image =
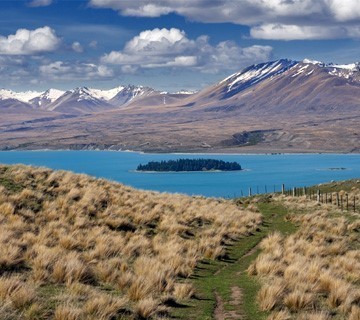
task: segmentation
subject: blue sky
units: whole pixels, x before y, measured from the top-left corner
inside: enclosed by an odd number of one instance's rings
[[[123,84],[144,85],[167,91],[186,89],[196,90],[211,84],[251,64],[282,58],[301,60],[305,58],[337,63],[350,63],[360,60],[360,7],[357,0],[162,0],[85,0],[81,1],[45,0],[13,1],[0,1],[0,87],[16,90],[44,90],[50,88],[68,89],[79,86],[87,86],[99,88],[110,88]]]

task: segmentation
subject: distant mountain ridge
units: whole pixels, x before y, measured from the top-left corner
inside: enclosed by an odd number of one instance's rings
[[[66,91],[59,90],[51,88],[43,92],[32,91],[20,92],[16,92],[5,89],[0,90],[0,108],[6,105],[11,105],[13,109],[17,106],[67,113],[73,113],[77,114],[97,112],[103,110],[115,108],[127,103],[141,96],[146,96],[158,92],[151,88],[140,86],[126,85],[107,90],[96,89],[85,87],[80,87]]]
[[[278,60],[254,65],[244,69],[240,72],[236,73],[221,81],[219,84],[226,84],[226,93],[223,98],[230,97],[241,91],[242,91],[267,79],[273,79],[288,72],[290,77],[294,78],[300,75],[310,77],[315,71],[320,71],[328,74],[328,75],[355,81],[360,82],[360,63],[354,63],[350,64],[338,65],[332,63],[326,64],[322,62],[305,59],[302,61],[296,61],[285,59]]]
[[[360,106],[360,64],[356,63],[345,65],[326,64],[321,62],[308,60],[296,61],[284,59],[253,65],[240,71],[213,85],[191,96],[184,105],[199,110],[210,112],[238,112],[248,115],[279,114],[284,114],[288,115],[302,113],[307,113],[311,111],[326,112],[337,110],[352,110]]]
[[[106,90],[84,87],[80,87],[66,91],[51,89],[44,92],[31,91],[21,92],[15,92],[5,89],[0,90],[0,109],[29,110],[37,109],[75,115],[88,114],[113,110],[125,106],[129,108],[163,106],[185,106],[205,111],[236,111],[254,114],[272,112],[306,112],[313,109],[339,108],[341,105],[345,108],[352,108],[360,103],[360,63],[345,64],[340,65],[307,59],[300,61],[285,59],[273,61],[252,65],[238,72],[211,86],[197,92],[182,90],[176,93],[162,92],[149,87],[129,85]]]
[[[119,86],[109,90],[81,87],[66,91],[51,89],[44,92],[29,91],[22,93],[16,93],[9,90],[0,90],[0,150],[39,149],[91,149],[132,150],[155,152],[200,152],[204,150],[218,152],[240,152],[247,151],[273,152],[360,152],[360,63],[339,65],[306,59],[299,61],[281,59],[253,65],[197,92],[182,90],[175,93],[170,93],[143,86]]]
[[[130,85],[125,85],[106,90],[84,87],[79,87],[70,90],[64,91],[52,88],[42,92],[33,91],[17,92],[6,89],[0,89],[0,109],[6,107],[28,109],[38,109],[58,112],[62,113],[79,114],[99,112],[117,108],[140,99],[144,99],[148,98],[152,101],[158,101],[163,105],[165,100],[173,103],[181,97],[187,97],[196,91],[183,90],[173,93],[159,91],[149,87]]]

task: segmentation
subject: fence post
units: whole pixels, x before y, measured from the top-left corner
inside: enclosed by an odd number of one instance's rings
[[[343,210],[343,195],[340,196],[341,202],[341,210]]]
[[[328,201],[328,195],[329,194],[325,193],[325,202],[327,205]]]
[[[341,207],[340,206],[339,193],[336,193],[336,195],[337,207]]]
[[[250,186],[249,191],[249,196],[252,196],[252,191]]]
[[[282,192],[283,196],[285,192],[285,186],[286,185],[282,184]]]
[[[303,194],[306,198],[306,187],[303,187]]]
[[[348,196],[347,192],[346,194],[346,208],[347,212],[349,209]]]
[[[353,210],[355,213],[356,209],[356,203],[355,196],[354,194],[353,203]]]
[[[320,203],[320,193],[321,195],[319,188],[317,191],[317,202]]]

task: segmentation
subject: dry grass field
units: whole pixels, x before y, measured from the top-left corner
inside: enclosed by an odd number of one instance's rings
[[[279,196],[276,200],[285,205],[289,211],[288,219],[299,226],[298,231],[292,235],[284,236],[277,232],[272,233],[260,243],[261,253],[248,269],[249,274],[258,278],[261,284],[261,288],[257,295],[257,299],[260,309],[270,312],[268,319],[278,320],[293,319],[304,319],[314,320],[339,319],[360,320],[360,217],[358,213],[342,211],[332,204],[319,204],[304,197],[296,198]],[[360,199],[360,191],[359,187],[349,190],[349,198],[355,196]],[[344,190],[339,193],[345,194]]]
[[[231,201],[140,191],[119,184],[67,172],[21,166],[0,166],[0,319],[47,319],[66,320],[89,319],[162,319],[168,318],[170,306],[196,296],[196,292],[190,280],[196,266],[201,260],[226,258],[225,246],[252,233],[262,222],[262,216],[248,209],[242,209]]]
[[[38,319],[73,320],[159,319],[272,320],[298,319],[303,320],[360,320],[360,215],[358,211],[343,211],[334,204],[323,204],[302,196],[294,197],[276,194],[231,200],[214,199],[136,190],[117,183],[68,172],[22,166],[0,166],[0,320]],[[360,184],[355,181],[320,186],[327,192],[339,192],[360,199]]]

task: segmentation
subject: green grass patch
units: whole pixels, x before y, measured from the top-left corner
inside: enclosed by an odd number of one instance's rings
[[[18,192],[22,190],[23,188],[23,186],[17,183],[12,179],[8,176],[10,167],[5,166],[1,166],[0,169],[0,186],[4,186],[8,191],[13,192]]]
[[[236,312],[237,315],[243,319],[266,319],[267,313],[260,311],[256,303],[256,295],[261,286],[254,277],[249,277],[246,271],[250,264],[259,254],[260,250],[256,247],[260,241],[270,233],[274,231],[278,231],[284,234],[289,234],[296,231],[296,226],[286,219],[288,212],[286,208],[279,203],[269,202],[258,203],[258,207],[264,217],[264,223],[255,233],[227,247],[228,260],[218,261],[206,260],[199,264],[192,279],[192,281],[196,289],[196,298],[189,301],[173,310],[173,316],[179,319],[213,319],[216,305],[215,297],[215,293],[220,296],[224,304],[223,308],[225,313],[231,311]],[[241,297],[235,301],[231,291],[233,287],[238,287],[241,291]]]
[[[0,176],[0,185],[4,186],[8,191],[16,193],[17,192],[21,191],[23,188],[23,186],[14,182],[12,179],[2,176]]]

